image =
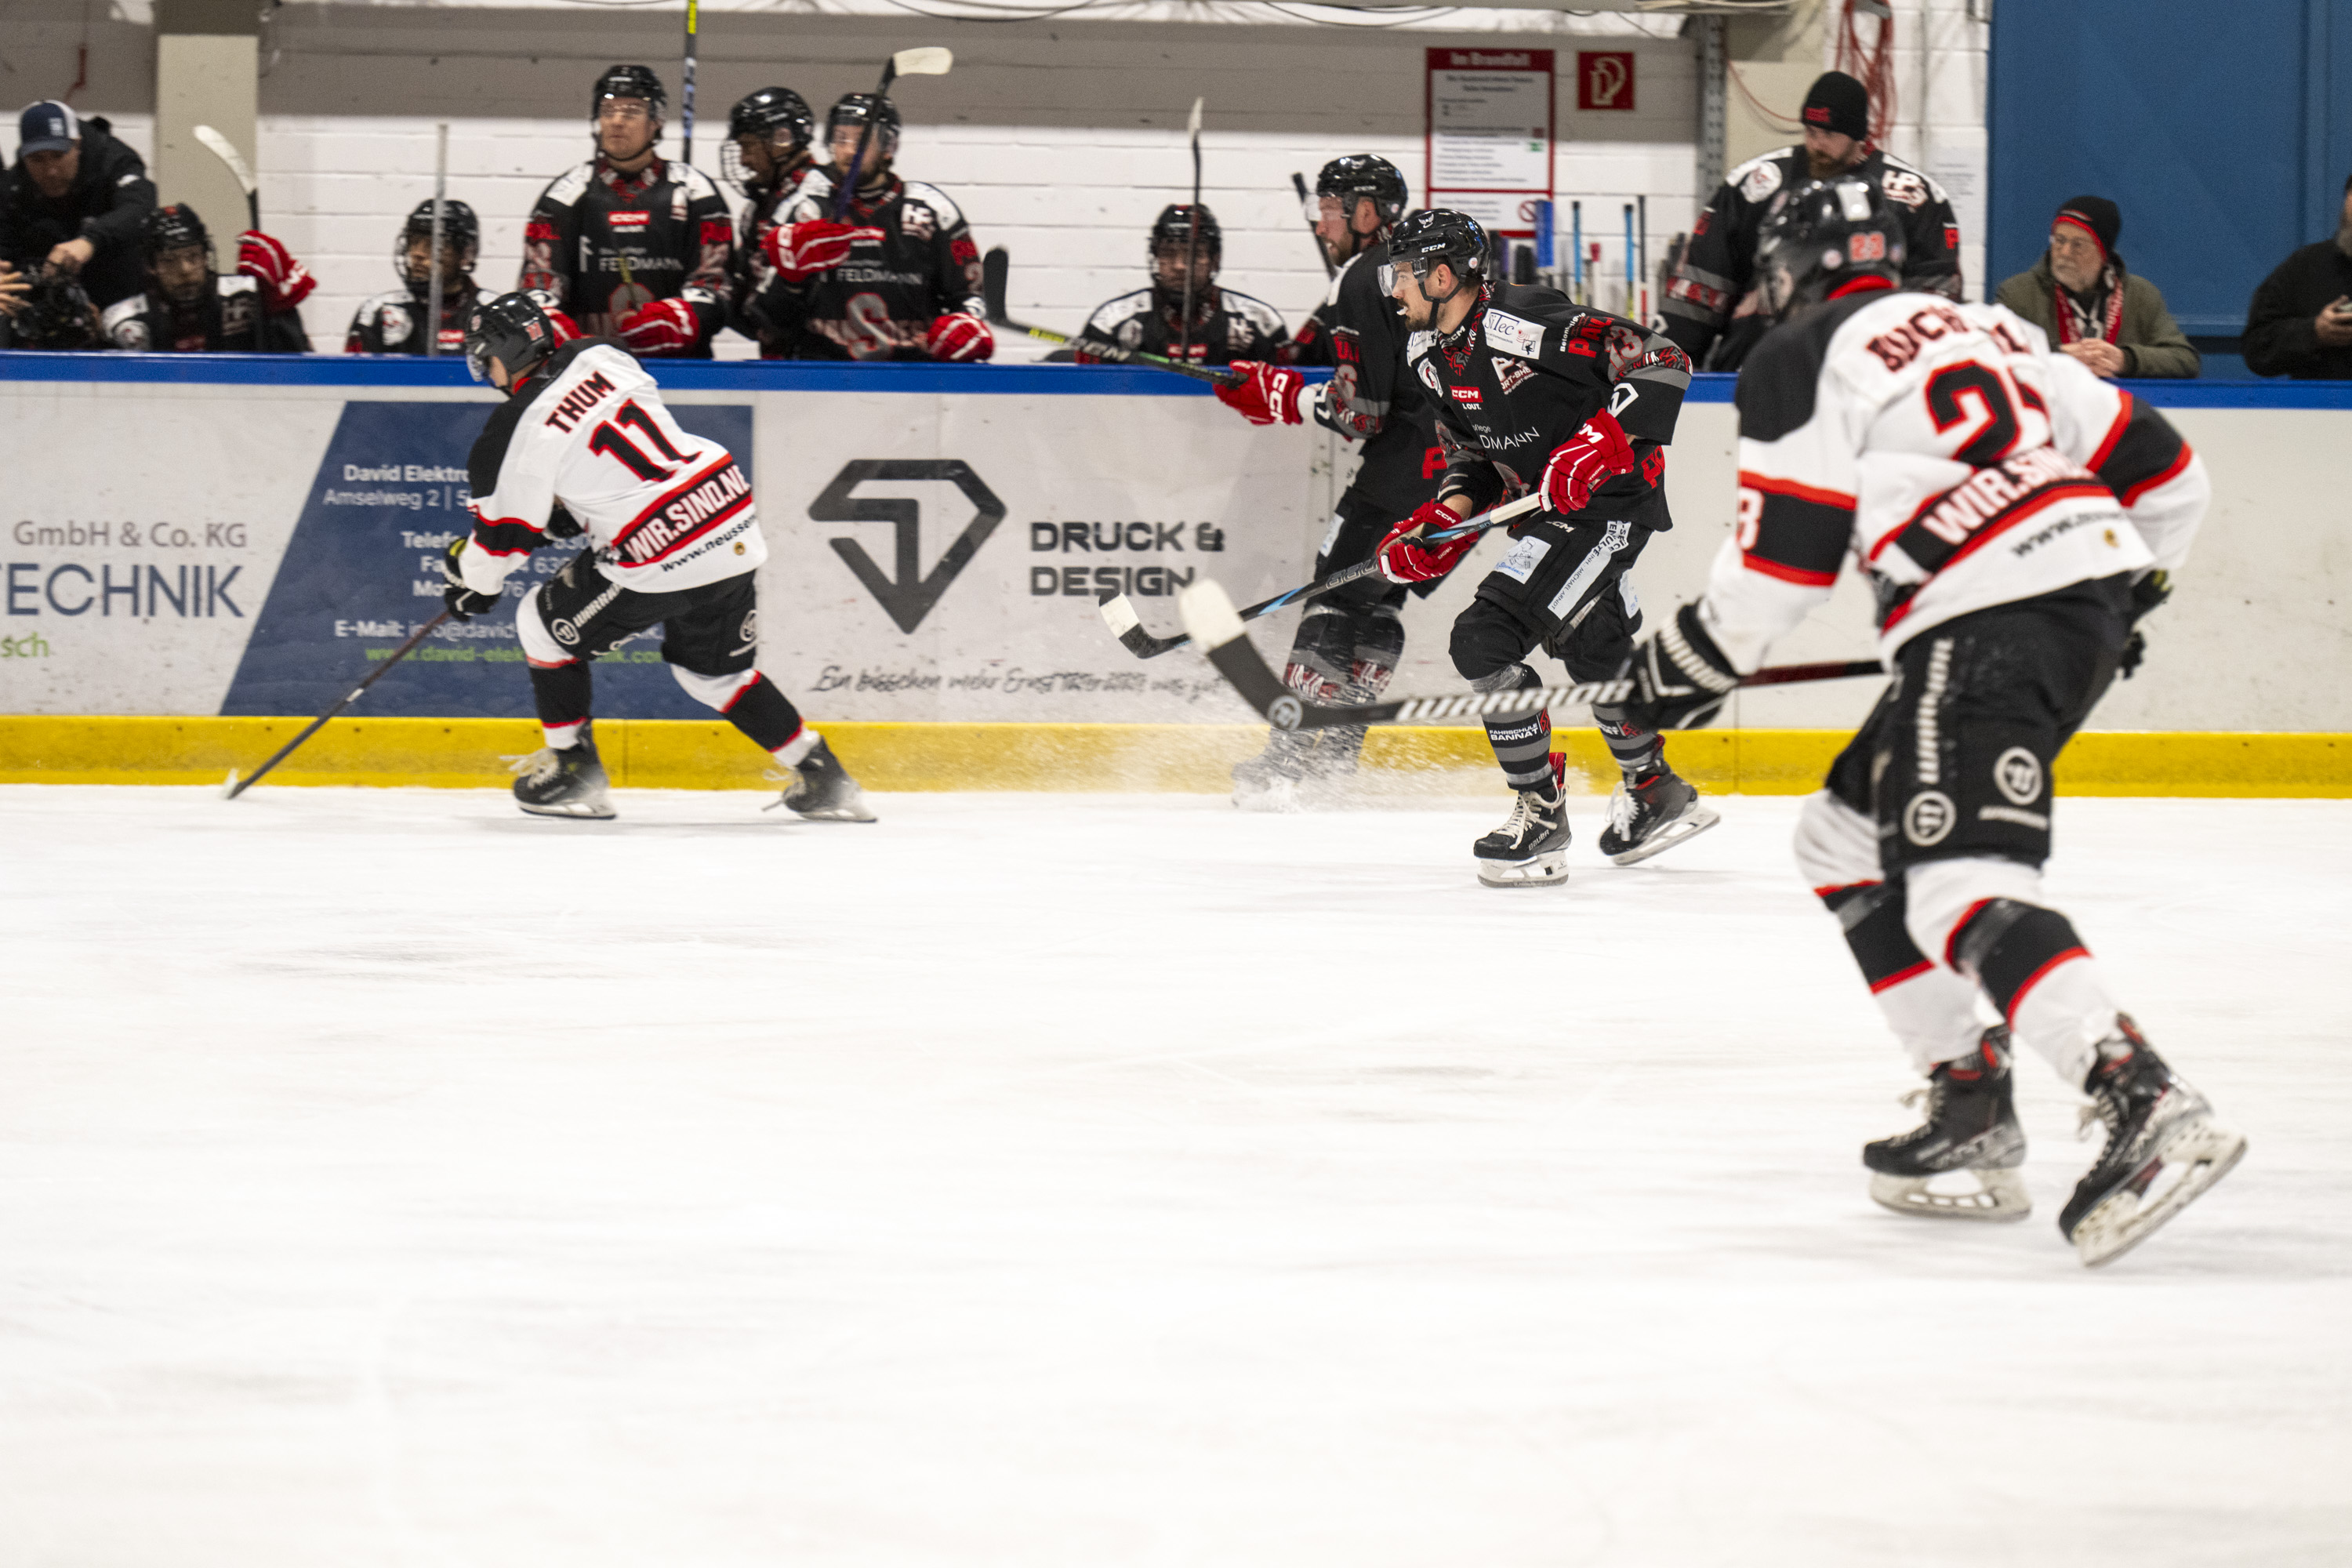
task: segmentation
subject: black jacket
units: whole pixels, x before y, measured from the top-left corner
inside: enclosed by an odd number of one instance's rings
[[[1459,328],[1448,335],[1414,332],[1409,352],[1413,371],[1433,396],[1449,461],[1437,498],[1465,495],[1475,514],[1538,485],[1551,454],[1602,408],[1612,409],[1633,447],[1637,467],[1597,488],[1585,508],[1564,521],[1623,521],[1660,532],[1672,526],[1664,487],[1664,447],[1673,437],[1690,378],[1689,359],[1674,342],[1625,319],[1580,307],[1557,289],[1497,284]]]
[[[1361,446],[1362,460],[1343,500],[1401,521],[1434,496],[1442,464],[1433,411],[1407,364],[1408,332],[1394,302],[1381,290],[1377,278],[1389,255],[1385,245],[1374,245],[1343,264],[1320,307],[1304,323],[1293,342],[1297,363],[1333,365],[1334,376],[1306,410],[1316,422]]]
[[[1805,148],[1797,144],[1752,160],[1732,171],[1698,218],[1659,306],[1667,334],[1686,352],[1695,366],[1721,371],[1736,370],[1748,349],[1774,324],[1754,287],[1754,259],[1763,224],[1790,194],[1811,183]],[[1958,300],[1962,297],[1957,221],[1942,187],[1899,159],[1874,148],[1861,162],[1837,178],[1860,180],[1877,188],[1903,219],[1906,250],[1901,286]]]
[[[0,189],[0,255],[21,268],[44,261],[57,245],[77,237],[91,240],[96,252],[79,276],[83,289],[100,310],[144,288],[145,269],[142,237],[146,217],[157,205],[156,192],[139,154],[89,121],[83,122],[79,173],[64,198],[54,201],[39,194],[19,157]]]
[[[2352,260],[2331,239],[2294,250],[2260,285],[2252,299],[2241,349],[2249,370],[2260,376],[2284,375],[2301,379],[2352,379],[2352,345],[2326,349],[2319,343],[2314,320],[2320,310],[2339,297],[2352,296]]]

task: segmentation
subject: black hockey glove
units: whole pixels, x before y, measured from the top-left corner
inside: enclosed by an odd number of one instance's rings
[[[546,536],[552,540],[563,540],[581,536],[587,531],[561,503],[552,508],[545,528]]]
[[[442,567],[446,584],[443,596],[447,612],[459,622],[467,621],[497,606],[501,596],[499,593],[483,594],[470,588],[463,581],[458,563],[460,555],[470,536],[461,532],[452,542],[445,555]]]
[[[2172,586],[2168,571],[2158,568],[2139,578],[2132,584],[2128,615],[2131,630],[2129,637],[2119,657],[2118,672],[2122,679],[2129,679],[2145,658],[2146,644],[2144,634],[2138,629],[2139,622],[2171,597]]]
[[[1635,694],[1627,705],[1637,720],[1659,731],[1705,728],[1715,721],[1727,699],[1739,686],[1738,675],[1701,623],[1696,604],[1684,605],[1664,627],[1637,647],[1628,672],[1635,682]]]

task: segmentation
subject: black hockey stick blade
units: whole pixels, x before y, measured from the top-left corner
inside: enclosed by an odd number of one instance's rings
[[[450,612],[446,609],[420,626],[406,641],[375,667],[349,693],[320,715],[249,776],[241,779],[233,768],[224,787],[224,798],[233,801],[263,777],[331,721],[357,700],[366,689],[415,649],[430,633],[449,618]]]
[[[1113,635],[1138,658],[1151,658],[1190,644],[1194,638],[1183,633],[1162,638],[1147,632],[1127,595],[1107,589],[1097,600],[1101,615]],[[1282,593],[1236,612],[1242,621],[1249,621],[1370,576],[1378,570],[1377,559],[1368,559],[1309,584]],[[1481,532],[1512,521],[1541,507],[1541,496],[1533,492],[1428,536],[1433,540],[1446,540]]]

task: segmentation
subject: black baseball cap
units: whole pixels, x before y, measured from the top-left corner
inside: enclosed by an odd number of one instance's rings
[[[70,107],[57,100],[43,100],[27,107],[21,114],[19,154],[68,150],[79,142],[81,123]]]

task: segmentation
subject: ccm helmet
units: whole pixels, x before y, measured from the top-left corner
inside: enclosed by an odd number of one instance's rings
[[[1352,216],[1354,202],[1360,197],[1373,200],[1382,228],[1393,225],[1403,213],[1408,198],[1408,185],[1401,171],[1388,160],[1372,154],[1350,154],[1330,161],[1318,173],[1307,216],[1310,224],[1319,219],[1319,198],[1331,195],[1341,200],[1343,211]]]
[[[488,361],[495,356],[506,368],[510,388],[546,361],[556,346],[556,331],[537,300],[528,292],[510,292],[475,307],[467,321],[464,347],[469,371],[476,381],[489,382]]]
[[[151,260],[163,252],[189,247],[203,248],[210,267],[212,260],[212,243],[205,226],[194,210],[184,203],[174,203],[151,210],[142,228],[145,253]]]
[[[730,113],[727,140],[721,150],[722,174],[738,191],[748,195],[754,177],[742,160],[739,142],[748,137],[767,144],[774,152],[781,141],[786,153],[806,147],[815,137],[813,110],[799,94],[785,87],[766,87],[754,91],[737,102]]]
[[[649,117],[657,126],[667,119],[667,93],[659,78],[649,67],[640,64],[615,64],[607,68],[596,80],[592,97],[591,120],[596,120],[606,99],[638,99],[646,102]]]
[[[1765,221],[1759,232],[1754,274],[1769,315],[1784,321],[1817,306],[1854,279],[1873,276],[1898,283],[1906,254],[1903,227],[1881,193],[1862,180],[1814,181],[1792,193]]]
[[[844,125],[862,129],[870,124],[874,127],[867,159],[893,157],[898,148],[903,121],[898,106],[886,97],[860,91],[845,95],[830,109],[825,127],[828,143]]]
[[[419,204],[406,218],[395,245],[395,271],[401,281],[421,300],[430,286],[431,258],[429,248],[433,228],[434,203],[429,199]],[[444,289],[456,286],[459,278],[470,274],[478,260],[480,232],[479,219],[468,204],[446,198],[442,203],[442,244],[457,253],[457,278],[445,270]],[[416,254],[420,244],[427,248],[423,255]]]
[[[1192,279],[1195,292],[1213,281],[1222,259],[1222,231],[1213,213],[1204,205],[1172,204],[1164,208],[1154,222],[1148,244],[1148,256],[1155,295],[1163,308],[1178,309],[1185,288],[1181,273],[1172,284],[1162,276],[1163,262],[1198,258],[1199,274]]]
[[[1428,209],[1408,216],[1398,224],[1389,242],[1389,258],[1381,269],[1380,280],[1383,292],[1392,292],[1399,271],[1424,280],[1433,267],[1443,262],[1455,276],[1455,287],[1443,299],[1449,300],[1465,289],[1477,289],[1486,279],[1490,250],[1488,239],[1481,225],[1466,215],[1448,209]]]

